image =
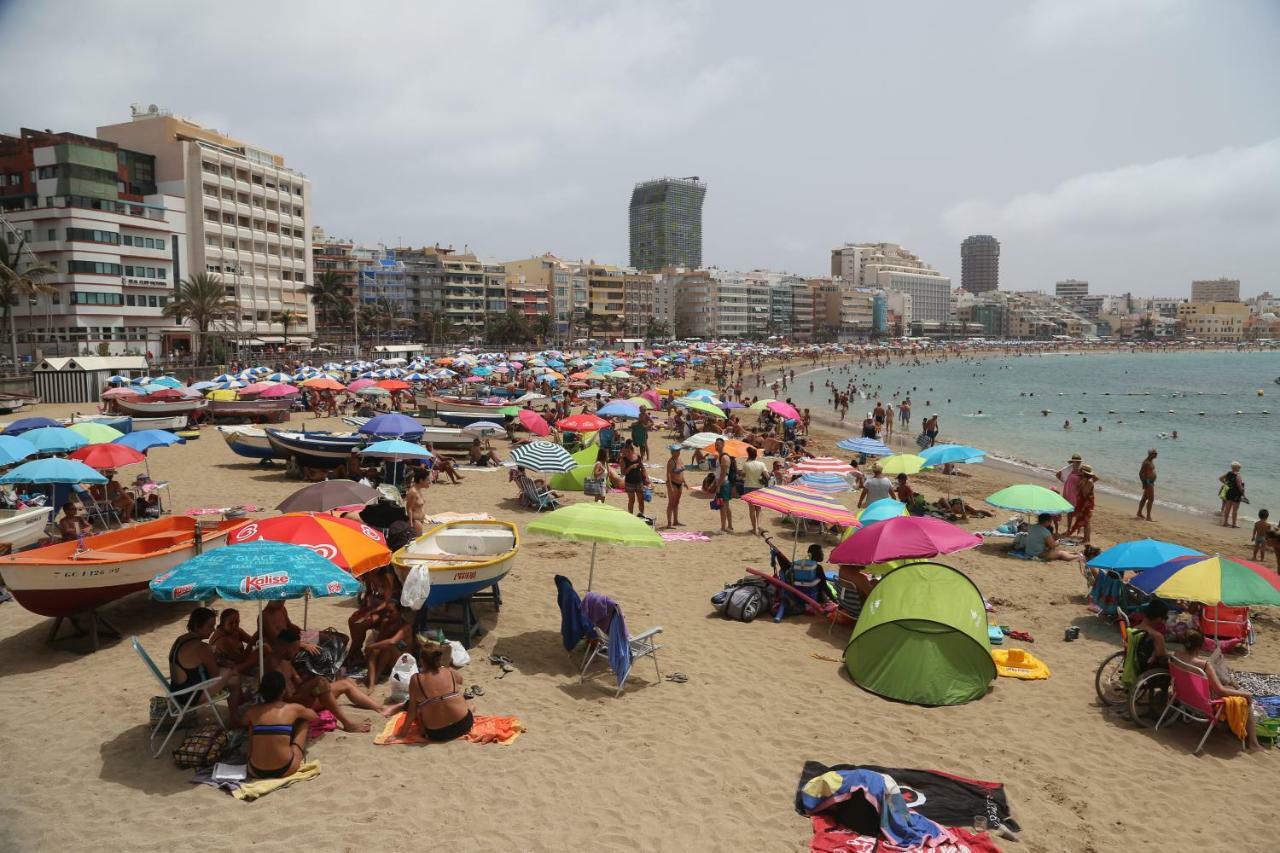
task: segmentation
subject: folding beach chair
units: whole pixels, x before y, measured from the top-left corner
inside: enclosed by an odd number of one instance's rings
[[[189,714],[194,714],[206,703],[225,732],[227,727],[216,707],[216,701],[224,698],[224,694],[212,694],[209,689],[219,682],[220,678],[212,678],[197,684],[187,686],[175,691],[171,690],[169,680],[164,676],[145,650],[136,636],[132,636],[130,640],[132,647],[145,664],[160,685],[163,692],[161,697],[167,702],[164,711],[150,733],[149,745],[153,745],[160,729],[168,719],[173,718],[173,723],[161,744],[153,753],[153,758],[159,757],[184,718]]]
[[[98,501],[86,487],[75,485],[73,491],[84,512],[86,520],[92,525],[104,529],[121,526],[122,522],[114,506],[108,501]]]
[[[1180,718],[1188,722],[1205,724],[1204,733],[1192,754],[1199,754],[1216,723],[1224,719],[1225,700],[1213,698],[1209,679],[1204,669],[1170,656],[1171,690],[1169,700],[1155,727],[1157,732],[1171,710]]]
[[[1250,619],[1248,607],[1217,604],[1204,606],[1196,617],[1196,628],[1207,638],[1217,641],[1219,646],[1225,651],[1243,645],[1247,656],[1254,641],[1254,634]]]
[[[526,476],[521,476],[518,481],[521,489],[523,500],[528,506],[536,511],[553,510],[559,507],[559,503],[549,490],[540,491],[532,479]]]
[[[661,682],[661,674],[655,652],[664,647],[656,643],[656,636],[664,631],[661,626],[655,626],[639,634],[627,636],[628,656],[624,672],[614,674],[619,676],[615,698],[621,695],[625,687],[625,683],[638,659],[648,656],[654,661],[656,678]],[[592,624],[594,638],[588,639],[588,646],[580,676],[580,683],[585,683],[590,665],[600,657],[609,663],[609,652],[610,636],[607,630],[598,624]],[[613,610],[621,611],[615,603],[608,617],[609,622],[613,620]]]

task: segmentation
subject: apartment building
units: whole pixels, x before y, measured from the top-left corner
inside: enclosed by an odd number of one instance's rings
[[[312,258],[313,276],[318,279],[325,274],[332,274],[346,291],[353,304],[357,298],[357,279],[360,265],[355,256],[356,247],[353,240],[328,235],[321,226],[313,226],[311,230],[312,236]]]
[[[290,342],[307,344],[315,315],[304,289],[312,280],[311,183],[304,175],[286,166],[283,156],[154,107],[144,110],[135,105],[129,122],[98,127],[98,138],[155,157],[155,182],[160,192],[187,199],[186,271],[219,274],[240,310],[228,323],[230,334],[246,345],[282,344],[284,327],[274,319],[280,311],[294,311],[306,320],[290,324]]]
[[[625,336],[642,337],[653,313],[655,275],[641,272],[632,268],[590,262],[578,264],[586,275],[588,290],[589,309],[593,317],[593,329],[598,330],[613,330]]]
[[[1240,302],[1240,280],[1222,277],[1214,280],[1194,280],[1191,285],[1191,300],[1197,302]]]
[[[1244,326],[1251,313],[1247,305],[1237,301],[1190,301],[1179,305],[1179,320],[1183,323],[1184,335],[1202,340],[1230,342],[1242,340],[1244,336]]]
[[[859,290],[881,290],[911,294],[913,313],[917,321],[946,323],[951,321],[951,280],[924,262],[916,255],[898,244],[890,243],[843,244],[831,251],[832,278],[839,278]]]
[[[532,287],[543,287],[547,294],[547,306],[554,319],[553,335],[560,338],[572,337],[572,329],[581,324],[586,311],[590,308],[589,281],[586,272],[581,266],[563,260],[550,252],[536,257],[504,262],[509,282],[513,277],[521,278]]]
[[[19,269],[41,263],[55,269],[40,282],[48,288],[13,308],[20,357],[40,354],[149,354],[154,357],[191,350],[191,332],[162,314],[173,295],[174,284],[185,272],[187,222],[184,197],[160,192],[155,179],[156,162],[152,155],[79,134],[22,129],[17,136],[0,135],[0,235]]]

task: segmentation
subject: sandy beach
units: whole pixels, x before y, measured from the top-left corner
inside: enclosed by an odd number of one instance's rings
[[[1277,755],[1246,755],[1225,731],[1211,735],[1201,756],[1189,754],[1201,732],[1183,724],[1152,733],[1099,706],[1093,686],[1095,668],[1120,645],[1117,629],[1086,610],[1084,582],[1073,564],[1027,562],[1003,556],[1003,541],[941,560],[967,573],[988,598],[1001,601],[992,620],[1033,634],[1031,649],[1054,673],[1044,683],[997,679],[986,697],[963,706],[926,708],[886,701],[853,685],[839,660],[851,629],[805,617],[737,623],[716,616],[708,598],[751,566],[768,568],[765,544],[743,532],[722,536],[706,498],[687,493],[681,511],[689,529],[710,532],[708,542],[672,542],[661,551],[600,548],[595,585],[621,603],[631,632],[662,625],[661,671],[687,673],[687,684],[657,680],[646,661],[620,699],[603,676],[579,685],[576,664],[561,647],[553,575],[563,573],[585,588],[590,546],[527,535],[515,568],[502,585],[502,612],[477,607],[487,631],[462,677],[485,688],[476,712],[519,716],[528,731],[512,745],[374,746],[372,734],[329,733],[311,748],[322,774],[250,805],[189,781],[191,773],[146,750],[147,705],[157,686],[124,640],[87,655],[84,641],[45,645],[49,621],[11,603],[0,605],[0,851],[39,851],[89,845],[108,850],[406,850],[436,847],[461,851],[806,850],[810,823],[791,808],[798,773],[806,760],[932,769],[1003,782],[1023,839],[1002,849],[1027,851],[1198,850],[1268,851]],[[232,454],[212,428],[196,442],[150,452],[152,476],[170,481],[177,509],[253,503],[268,510],[302,484]],[[1157,510],[1155,523],[1133,521],[1133,503],[1100,494],[1093,535],[1099,547],[1146,535],[1247,559],[1246,531],[1225,531],[1200,518]],[[525,525],[536,516],[518,506],[504,470],[465,472],[466,482],[430,489],[429,511],[481,511]],[[112,621],[162,661],[190,608],[154,602],[139,594],[105,608]],[[1027,481],[1027,472],[990,464],[964,466],[963,476],[920,475],[911,479],[929,498],[957,490],[974,503],[1006,484]],[[1255,619],[1258,643],[1236,668],[1280,672],[1280,630],[1273,612]],[[344,627],[354,602],[325,600],[310,605],[310,626]],[[502,679],[488,654],[508,655],[516,670]],[[834,430],[815,430],[817,449],[834,452]],[[57,417],[85,407],[45,405],[30,413]],[[775,536],[791,535],[767,510],[762,521]],[[746,505],[734,503],[738,530],[748,529]],[[1064,643],[1063,628],[1080,626],[1080,640]],[[661,514],[665,499],[660,485],[650,514]],[[307,428],[343,427],[307,416]],[[967,530],[993,528],[992,520],[974,519]],[[379,727],[376,712],[355,712]]]

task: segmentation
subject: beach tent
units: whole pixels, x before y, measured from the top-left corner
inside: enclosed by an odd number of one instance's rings
[[[550,487],[557,490],[583,492],[584,488],[584,481],[592,471],[600,449],[595,444],[571,454],[578,466],[569,471],[556,473],[551,479]]]
[[[990,652],[987,617],[980,591],[966,575],[944,564],[924,561],[909,563],[887,573],[868,596],[844,654],[845,665],[855,684],[890,699],[931,706],[960,704],[982,697],[997,674]]]

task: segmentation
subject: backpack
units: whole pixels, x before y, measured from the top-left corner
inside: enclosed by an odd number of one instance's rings
[[[747,622],[751,622],[762,612],[771,608],[772,588],[763,578],[749,577],[727,585],[725,589],[713,596],[711,600],[725,619]]]
[[[180,768],[196,768],[207,767],[217,763],[229,745],[228,733],[218,724],[205,724],[186,737],[180,746],[173,750],[172,755],[175,764]]]

